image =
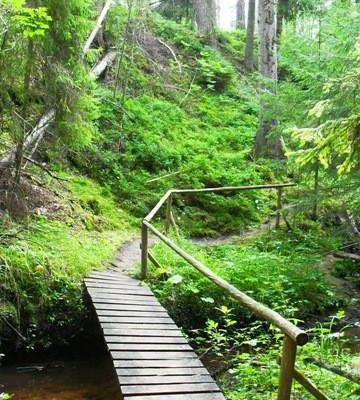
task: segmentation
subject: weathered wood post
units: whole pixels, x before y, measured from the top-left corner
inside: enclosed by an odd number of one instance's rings
[[[172,204],[173,196],[171,193],[167,200],[166,214],[165,227],[165,234],[167,235],[169,231],[171,223]]]
[[[282,198],[283,188],[279,187],[277,190],[277,206],[276,223],[276,228],[277,230],[280,226],[280,224],[282,205]]]
[[[141,242],[141,279],[144,280],[147,278],[148,255],[148,228],[143,221],[142,225]]]
[[[278,393],[278,400],[290,400],[291,396],[292,383],[295,370],[295,364],[297,348],[297,344],[289,336],[285,335],[283,347],[283,353],[281,361],[279,386]]]

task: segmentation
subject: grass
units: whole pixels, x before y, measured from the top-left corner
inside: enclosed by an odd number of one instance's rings
[[[58,342],[66,342],[82,329],[87,313],[83,297],[82,279],[93,270],[105,268],[105,263],[112,258],[119,245],[134,234],[136,220],[121,210],[108,192],[91,180],[81,177],[70,176],[70,181],[62,195],[61,205],[58,211],[50,215],[32,215],[20,220],[4,219],[0,228],[2,233],[18,232],[15,237],[3,236],[3,242],[0,248],[0,278],[3,283],[0,310],[0,316],[19,330],[26,339],[24,345],[29,348],[46,347]],[[0,326],[6,337],[11,337],[14,333],[4,321]]]

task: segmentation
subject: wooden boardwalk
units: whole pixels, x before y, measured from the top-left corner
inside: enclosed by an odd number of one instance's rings
[[[154,296],[150,289],[135,279],[129,276],[129,272],[140,259],[139,240],[128,243],[120,249],[110,269],[104,272],[96,272],[84,281],[100,323],[108,349],[111,355],[122,392],[125,400],[225,400],[218,387],[193,350],[187,342],[180,330]]]

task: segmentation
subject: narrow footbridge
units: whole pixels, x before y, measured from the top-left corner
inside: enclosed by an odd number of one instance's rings
[[[140,261],[140,242],[136,241],[121,248],[112,264],[112,268],[104,272],[93,273],[85,282],[86,287],[96,311],[104,336],[108,348],[110,352],[122,392],[125,400],[225,400],[224,396],[187,341],[180,330],[148,288],[139,281],[129,276],[129,272],[133,266],[128,264],[129,260],[125,253],[129,248],[134,255],[136,247],[138,255],[137,261]]]
[[[174,197],[177,196],[223,192],[239,192],[251,190],[277,190],[276,216],[276,227],[279,227],[282,210],[282,199],[283,189],[295,185],[291,184],[249,186],[179,190],[169,190],[142,222],[141,251],[139,240],[128,244],[119,251],[111,267],[107,271],[94,273],[84,281],[101,325],[107,346],[110,352],[122,392],[125,400],[224,400],[225,398],[216,384],[183,335],[181,331],[145,284],[149,259],[156,267],[161,266],[149,248],[149,232],[156,237],[211,281],[221,288],[256,316],[273,324],[285,335],[282,356],[279,360],[280,366],[280,375],[277,400],[289,400],[291,396],[292,383],[294,379],[316,398],[322,400],[328,399],[314,384],[295,368],[297,347],[305,345],[308,340],[308,334],[273,310],[256,301],[214,273],[180,247],[181,240],[175,241],[167,236],[168,231],[173,227],[175,236],[179,235],[172,209]],[[165,225],[163,233],[151,223],[154,218],[165,205]],[[129,273],[141,261],[141,281],[131,277]]]

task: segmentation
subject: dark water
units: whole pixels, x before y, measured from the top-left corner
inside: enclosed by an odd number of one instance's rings
[[[4,391],[14,395],[13,400],[122,400],[116,376],[114,374],[111,361],[105,350],[101,352],[97,351],[93,352],[90,348],[87,353],[77,354],[74,356],[69,355],[50,360],[32,359],[31,362],[18,361],[0,368],[0,393]],[[25,367],[38,366],[45,369],[42,371],[19,372],[19,368]]]

